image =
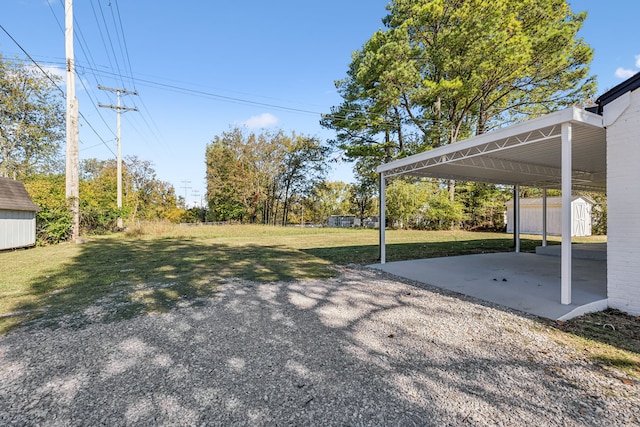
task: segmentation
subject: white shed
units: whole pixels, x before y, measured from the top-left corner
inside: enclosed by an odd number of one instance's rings
[[[524,198],[520,200],[520,232],[524,234],[543,235],[543,198]],[[571,207],[572,215],[571,236],[590,236],[592,227],[591,217],[592,213],[593,201],[586,197],[582,196],[572,196]],[[547,197],[547,234],[559,236],[562,234],[562,197]],[[507,233],[514,233],[513,207],[513,200],[505,203],[507,210]]]
[[[11,249],[31,246],[35,245],[36,237],[36,212],[40,209],[34,204],[22,183],[8,178],[0,178],[0,250]]]
[[[347,228],[352,227],[360,227],[360,219],[352,215],[331,215],[328,219],[328,226],[331,227]]]

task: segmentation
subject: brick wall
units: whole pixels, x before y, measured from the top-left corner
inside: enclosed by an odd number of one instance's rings
[[[604,107],[604,120],[607,127],[607,192],[608,214],[608,246],[607,277],[609,306],[636,315],[640,315],[640,89],[620,97]]]

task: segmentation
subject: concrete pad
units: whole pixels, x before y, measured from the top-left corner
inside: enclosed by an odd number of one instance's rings
[[[564,305],[560,303],[561,272],[560,257],[546,256],[528,253],[494,253],[393,262],[369,266],[388,273],[491,302],[538,316],[553,319],[566,319],[582,314],[586,311],[597,311],[606,308],[607,291],[606,286],[606,261],[600,260],[572,259],[572,304]]]
[[[607,257],[607,242],[602,242],[600,243],[576,244],[572,244],[572,259],[589,259],[606,261]],[[536,254],[542,255],[561,256],[561,245],[553,245],[551,246],[540,246],[536,248]]]

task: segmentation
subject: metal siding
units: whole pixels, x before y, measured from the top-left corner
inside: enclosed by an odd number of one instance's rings
[[[591,205],[579,198],[572,202],[573,213],[572,222],[572,236],[591,236]],[[542,234],[542,202],[539,204],[521,204],[521,234],[527,234],[538,235]],[[557,236],[561,235],[561,205],[554,205],[552,204],[547,206],[547,234]],[[507,205],[507,233],[513,233],[513,204]]]
[[[0,210],[0,250],[17,248],[35,245],[35,212]]]

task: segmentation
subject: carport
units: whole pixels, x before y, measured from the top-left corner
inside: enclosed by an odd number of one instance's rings
[[[377,170],[380,176],[380,224],[385,224],[386,210],[385,193],[386,181],[391,178],[406,175],[411,176],[472,181],[514,186],[516,190],[521,186],[562,190],[562,229],[560,281],[561,287],[560,304],[567,305],[572,303],[571,192],[578,190],[606,192],[607,168],[606,132],[601,115],[573,107],[515,125],[507,127],[382,165]],[[380,263],[386,264],[385,228],[380,226]],[[516,243],[516,252],[519,252],[519,228],[516,220],[514,232]],[[516,196],[514,203],[517,217],[518,201]]]

